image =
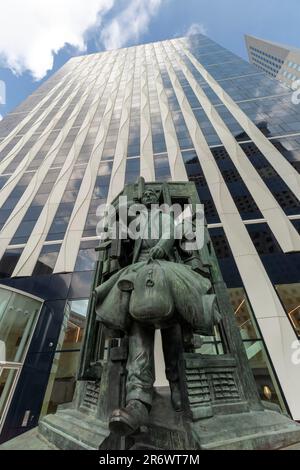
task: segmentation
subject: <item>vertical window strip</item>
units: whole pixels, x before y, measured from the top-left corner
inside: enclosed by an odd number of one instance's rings
[[[74,128],[69,126],[69,134],[66,139],[69,143],[70,140],[72,147],[74,144],[74,150],[72,154],[67,156],[70,161],[68,167],[65,171],[70,172],[74,167],[78,160],[80,154],[79,149],[80,149],[79,145],[83,142],[88,129],[89,122],[92,117],[92,114],[90,117],[90,106],[83,109],[83,105],[77,111],[81,112],[83,110],[82,117],[85,123],[81,128],[77,130],[76,137],[74,137]],[[100,105],[97,106],[97,95],[95,95],[95,88],[97,88],[97,83],[107,83],[107,74],[111,72],[111,68],[107,66],[106,76],[102,74],[104,70],[102,61],[95,64],[91,63],[91,67],[95,70],[91,75],[92,81],[89,88],[87,88],[88,93],[85,94],[88,96],[83,96],[82,105],[87,103],[92,106],[93,114],[95,114]],[[27,257],[28,255],[26,248],[23,256],[16,269],[24,269],[27,275],[26,269],[30,270],[31,264],[34,263],[34,258],[31,252],[30,258],[33,260],[29,262]],[[56,206],[52,205],[52,209],[51,214],[47,213],[47,224],[51,223],[50,217],[54,217],[53,209]],[[40,235],[39,246],[43,242],[47,232]],[[34,254],[34,256],[38,256],[38,248]],[[87,101],[92,95],[93,97],[92,101]],[[105,90],[105,88],[100,87],[101,92]],[[65,175],[65,173],[60,175],[59,179]],[[74,193],[72,196],[74,196],[77,190],[76,186]],[[73,207],[75,203],[76,197],[74,197]],[[76,119],[76,114],[74,117],[74,122]],[[71,126],[75,123],[72,121]],[[64,229],[64,236],[65,232],[66,226]],[[71,174],[71,179],[74,174]]]
[[[85,57],[77,63],[75,67],[71,67],[71,71],[68,71],[68,63],[62,69],[49,79],[47,83],[53,79],[59,80],[58,84],[51,87],[44,97],[42,95],[36,106],[35,106],[27,112],[25,118],[20,121],[16,119],[17,123],[9,134],[0,143],[0,161],[7,156],[6,147],[11,145],[12,140],[15,140],[15,145],[16,145],[23,135],[23,129],[28,122],[32,123],[37,121],[45,109],[49,107],[65,87],[70,77],[78,71],[86,60]],[[35,92],[36,94],[43,91],[44,84]],[[13,115],[13,113],[7,114],[7,118]],[[5,119],[4,121],[0,126],[5,124]],[[12,146],[9,151],[15,146]]]
[[[11,163],[11,161],[22,148],[27,147],[28,142],[32,135],[36,133],[39,126],[41,126],[41,122],[45,122],[48,121],[48,125],[41,133],[39,138],[33,147],[28,147],[27,153],[30,155],[27,158],[29,164],[31,160],[35,155],[34,152],[39,151],[47,138],[49,132],[53,131],[53,127],[55,126],[55,116],[60,114],[63,109],[68,106],[70,93],[75,93],[79,87],[81,73],[86,73],[86,69],[82,66],[78,73],[73,75],[71,80],[67,83],[67,92],[65,87],[64,89],[63,98],[52,100],[48,107],[43,107],[43,111],[40,117],[36,120],[30,119],[27,124],[28,126],[28,132],[26,131],[21,139],[11,152],[7,154],[0,164],[0,174],[3,174],[6,170],[7,166]]]
[[[296,197],[300,200],[300,177],[291,165],[284,159],[283,159],[281,154],[263,134],[255,124],[221,87],[219,83],[213,78],[193,56],[185,45],[180,42],[172,43],[176,50],[182,50],[187,56],[190,61],[204,77],[214,91],[228,108],[233,116],[247,132],[247,133],[250,138],[257,146],[278,173],[284,180]]]
[[[126,84],[126,79],[128,71],[125,65],[126,63],[124,60],[123,68],[111,118],[109,125],[101,160],[99,164],[97,175],[84,227],[82,237],[92,237],[97,235],[97,226],[101,219],[97,215],[97,210],[99,206],[105,204],[108,196],[115,153],[119,131],[121,117],[123,104],[123,100],[125,96]],[[117,72],[118,68],[116,67],[115,71]]]

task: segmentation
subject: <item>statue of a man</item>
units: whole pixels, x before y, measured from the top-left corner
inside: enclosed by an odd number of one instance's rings
[[[139,236],[134,243],[132,263],[119,271],[96,289],[97,300],[96,309],[98,320],[111,329],[125,331],[129,338],[129,349],[127,366],[126,407],[114,411],[110,419],[110,430],[121,435],[133,434],[141,425],[146,424],[152,403],[155,379],[154,358],[154,339],[155,329],[161,329],[164,356],[166,367],[166,375],[170,385],[172,405],[177,412],[181,410],[178,368],[178,360],[182,350],[182,342],[180,325],[187,324],[192,331],[205,335],[212,335],[213,327],[219,320],[215,297],[209,277],[194,271],[192,267],[176,260],[175,253],[174,220],[167,214],[153,215],[151,208],[159,203],[159,196],[155,191],[146,188],[140,201],[146,209],[142,218],[143,222]],[[129,216],[129,221],[135,219]],[[156,237],[150,236],[156,233]]]

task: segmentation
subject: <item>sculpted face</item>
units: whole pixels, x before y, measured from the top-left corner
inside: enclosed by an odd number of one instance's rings
[[[153,204],[158,204],[159,201],[156,193],[150,189],[149,189],[144,192],[141,202],[144,205],[147,207],[151,206]]]

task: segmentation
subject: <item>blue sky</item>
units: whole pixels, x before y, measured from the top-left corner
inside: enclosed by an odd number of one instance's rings
[[[243,35],[247,33],[300,48],[299,22],[300,14],[300,0],[136,0],[2,0],[0,23],[0,79],[6,83],[6,105],[0,104],[0,112],[2,116],[13,109],[72,56],[80,54],[105,50],[105,48],[122,47],[185,35],[192,24],[198,24],[213,39],[240,56],[247,58]],[[15,14],[17,6],[20,13],[18,21]],[[51,7],[47,10],[47,2]]]

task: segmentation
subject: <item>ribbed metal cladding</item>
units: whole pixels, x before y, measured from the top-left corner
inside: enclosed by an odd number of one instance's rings
[[[111,119],[113,114],[115,101],[118,93],[120,83],[123,73],[123,68],[130,53],[132,58],[132,51],[125,50],[119,53],[123,60],[123,64],[115,73],[113,85],[110,95],[95,141],[91,156],[83,180],[77,200],[75,204],[72,216],[57,261],[54,272],[62,272],[73,271],[75,264],[85,222],[87,216],[101,158]]]
[[[94,97],[83,123],[73,143],[63,167],[46,204],[38,220],[33,233],[28,242],[14,271],[13,276],[22,276],[31,275],[34,268],[52,222],[71,175],[83,144],[88,132],[90,123],[98,108],[100,99],[106,88],[111,74],[114,69],[110,63],[104,65],[100,60],[99,64],[92,74],[91,84],[86,89],[85,95],[88,95],[91,90],[95,89],[99,92]],[[84,94],[78,105],[80,110],[82,104],[85,99]],[[73,121],[71,121],[68,127],[70,127]],[[85,220],[83,217],[82,221],[83,225]],[[75,119],[77,116],[77,112],[75,112]],[[113,63],[114,67],[117,64]]]
[[[140,174],[144,177],[146,181],[155,181],[155,172],[153,155],[152,134],[150,117],[149,94],[148,79],[146,62],[145,53],[145,46],[142,46],[141,69],[141,134],[140,138],[141,142],[141,147],[140,151],[141,157],[141,167]]]
[[[255,312],[261,312],[256,315],[261,329],[266,330],[264,320],[272,318],[274,323],[284,322],[287,328],[290,328],[289,321],[250,237],[240,216],[223,178],[208,147],[183,90],[171,65],[178,63],[194,91],[204,109],[212,110],[213,107],[202,90],[193,77],[186,66],[174,52],[173,48],[166,43],[164,51],[164,57],[168,72],[196,150],[207,182],[209,187],[240,274],[245,288]],[[286,396],[292,400],[294,393],[287,381],[288,375],[281,358],[277,363],[276,368]],[[221,126],[223,131],[229,134],[229,130],[224,130],[225,126],[212,111],[209,115],[210,119],[216,130]],[[268,348],[272,349],[273,339],[269,341],[269,334],[265,331],[264,337]],[[245,164],[244,180],[253,177],[249,168]],[[228,153],[235,152],[237,144],[233,141],[228,147]],[[282,211],[282,224],[290,224],[290,222]],[[278,233],[278,237],[286,237],[282,226],[282,231]],[[293,386],[300,388],[297,380],[293,380]],[[264,187],[264,192],[269,190]],[[233,154],[233,161],[236,161]],[[297,232],[295,236],[299,237]]]
[[[2,256],[12,237],[15,232],[16,228],[22,220],[25,213],[36,193],[42,183],[43,179],[47,174],[63,142],[77,117],[78,114],[89,90],[88,86],[86,91],[81,97],[68,120],[61,131],[59,132],[56,140],[29,184],[25,192],[2,229],[0,236],[1,241],[0,256]],[[78,80],[77,85],[66,102],[49,125],[53,130],[53,127],[62,116],[67,107],[78,91],[79,87]],[[92,88],[95,82],[94,74],[97,78],[97,68],[91,76],[92,66],[86,68],[85,73],[82,78],[84,79],[89,77],[92,83],[91,82],[90,88]],[[7,185],[1,192],[1,195],[5,198]],[[48,134],[50,131],[47,127],[44,134]],[[27,163],[30,163],[30,158],[28,158]],[[22,162],[26,163],[26,157]]]
[[[296,230],[283,211],[244,152],[221,117],[191,73],[169,42],[168,51],[172,60],[179,64],[197,97],[220,139],[237,169],[242,179],[248,188],[259,209],[272,230],[284,252],[300,251],[300,238]],[[207,75],[206,78],[210,85],[212,78]],[[261,138],[259,130],[257,128],[257,139]],[[291,167],[291,171],[296,171]],[[233,100],[229,100],[234,104]],[[199,70],[201,66],[199,63]],[[230,104],[229,108],[231,112]]]
[[[216,94],[228,108],[232,114],[245,130],[250,137],[277,172],[283,179],[299,200],[300,198],[300,176],[286,160],[282,158],[282,155],[272,144],[239,107],[201,64],[197,60],[190,52],[183,42],[181,40],[178,45],[184,51],[191,61],[200,72]]]
[[[85,65],[88,61],[86,57],[79,65],[71,75],[71,71],[64,80],[51,91],[41,103],[29,113],[27,118],[23,120],[11,134],[5,138],[0,147],[0,152],[4,150],[5,146],[19,133],[23,136],[14,148],[0,161],[0,174],[4,174],[7,167],[21,148],[27,143],[29,139],[38,129],[44,118],[46,118],[59,102],[63,95],[66,93],[79,90],[80,82],[84,77],[88,75]],[[48,134],[55,125],[61,114],[61,109],[53,115],[53,121],[49,124],[40,137],[40,139],[28,154],[18,169],[20,173],[29,161],[42,146],[45,141]],[[52,103],[38,115],[28,130],[22,131],[34,117],[35,112],[43,107],[46,102]],[[73,95],[70,95],[64,102],[64,107],[67,107]],[[53,95],[54,95],[57,87],[61,90],[53,100]],[[1,193],[1,201],[3,197]]]

